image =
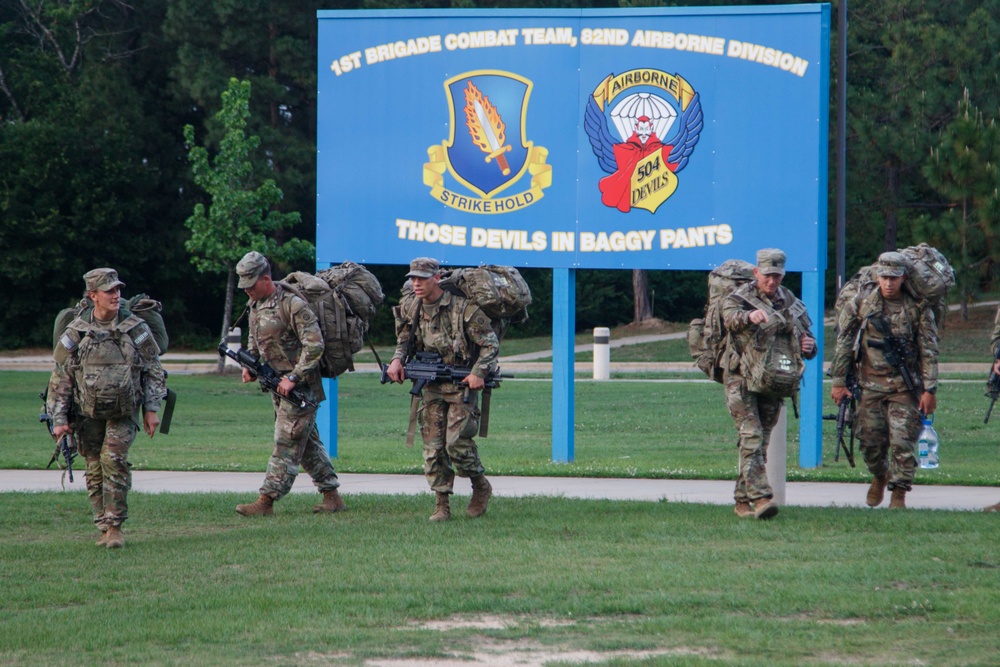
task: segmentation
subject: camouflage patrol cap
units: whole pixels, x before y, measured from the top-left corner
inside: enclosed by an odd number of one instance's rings
[[[765,275],[773,275],[771,274],[785,275],[786,254],[779,249],[771,248],[758,250],[756,257],[757,259],[757,268],[759,272]]]
[[[907,262],[905,257],[899,252],[885,252],[880,255],[877,264],[877,275],[880,277],[898,277],[907,275]]]
[[[414,277],[425,278],[429,278],[439,273],[440,267],[438,260],[427,257],[421,257],[411,261],[410,266],[410,270],[406,277],[409,278]]]
[[[113,269],[109,268],[98,268],[88,272],[82,276],[85,281],[87,291],[108,291],[120,286],[124,286],[126,284],[119,280],[117,272]]]
[[[261,275],[265,274],[269,267],[267,260],[260,252],[252,251],[245,254],[236,267],[236,271],[239,277],[238,288],[243,289],[247,289],[253,286]]]

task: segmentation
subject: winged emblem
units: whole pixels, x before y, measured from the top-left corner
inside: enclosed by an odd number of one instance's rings
[[[698,142],[704,123],[704,119],[699,94],[695,92],[679,116],[676,110],[662,98],[649,93],[634,93],[625,97],[607,115],[592,93],[589,98],[585,113],[584,127],[599,165],[609,176],[601,179],[600,187],[604,204],[628,213],[634,206],[653,211],[676,189],[676,174],[685,168]],[[655,193],[650,189],[640,191],[636,174],[647,175],[658,171],[663,172],[663,186]],[[608,119],[609,114],[621,139],[616,140],[610,130]],[[646,193],[656,194],[646,201]]]

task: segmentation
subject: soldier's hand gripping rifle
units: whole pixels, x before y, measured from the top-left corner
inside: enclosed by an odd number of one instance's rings
[[[912,346],[908,340],[900,336],[893,335],[888,322],[881,315],[870,319],[874,327],[883,337],[883,341],[866,341],[867,347],[881,350],[885,359],[902,377],[907,390],[919,401],[920,397],[919,392],[920,388],[906,364],[906,360],[915,356]]]
[[[50,468],[53,463],[58,463],[59,456],[62,456],[65,465],[65,469],[71,483],[74,482],[72,464],[78,453],[75,438],[70,434],[65,434],[60,438],[56,438],[54,431],[54,425],[52,417],[48,414],[46,405],[47,399],[47,389],[39,395],[43,402],[42,410],[39,416],[39,422],[45,423],[50,436],[57,442],[53,453],[45,469]]]
[[[444,363],[440,353],[423,351],[415,353],[412,359],[404,365],[405,378],[415,381],[409,393],[417,397],[428,382],[447,382],[459,384],[471,373],[471,369],[466,367],[452,366]],[[484,387],[489,388],[499,387],[502,379],[512,377],[501,375],[498,368],[484,378]],[[390,381],[387,374],[388,365],[383,364],[380,383],[384,384]]]
[[[427,382],[447,382],[459,384],[472,372],[470,368],[449,365],[444,363],[440,354],[435,352],[418,351],[404,367],[405,377],[414,382],[409,393],[415,397],[420,395]],[[490,401],[492,389],[499,387],[502,379],[513,377],[501,374],[498,367],[484,378],[484,385],[480,424],[479,436],[486,438],[488,433]],[[388,375],[388,365],[382,363],[380,383],[384,384],[390,381]],[[468,403],[468,392],[464,400]]]
[[[854,429],[854,420],[856,413],[857,403],[860,398],[860,387],[855,372],[852,370],[847,373],[845,386],[850,391],[850,396],[843,399],[840,404],[836,415],[824,415],[823,419],[836,420],[837,431],[836,429],[837,446],[834,460],[838,463],[841,450],[843,450],[851,467],[855,468],[854,447],[855,434]],[[845,427],[850,429],[849,445],[845,442],[844,435]]]
[[[219,344],[218,349],[220,356],[225,356],[232,359],[251,374],[258,381],[263,392],[269,392],[301,408],[308,406],[312,408],[318,407],[317,403],[310,400],[297,388],[291,390],[288,396],[281,395],[277,390],[282,378],[268,363],[262,362],[255,356],[245,349],[241,348],[235,352],[229,349],[225,341]]]
[[[984,419],[984,424],[988,423],[995,403],[1000,395],[1000,375],[995,370],[997,360],[1000,360],[1000,345],[998,345],[995,353],[993,362],[987,382],[987,391],[985,396],[991,399],[989,406]]]

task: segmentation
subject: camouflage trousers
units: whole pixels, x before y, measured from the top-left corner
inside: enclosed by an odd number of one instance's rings
[[[769,498],[773,496],[773,491],[768,481],[765,467],[767,450],[771,433],[778,420],[783,400],[753,393],[748,390],[743,378],[726,383],[727,406],[736,426],[738,433],[739,471],[734,493],[736,503],[751,502],[761,498]]]
[[[861,453],[870,472],[875,476],[888,473],[888,488],[911,489],[917,463],[916,443],[921,427],[921,419],[916,400],[909,392],[886,393],[864,388],[859,402],[857,422]]]
[[[268,463],[265,479],[259,493],[277,500],[289,493],[299,472],[300,465],[309,474],[318,490],[322,492],[338,488],[340,483],[325,447],[321,441],[316,424],[316,408],[301,408],[272,394],[275,412],[274,435],[275,446]]]
[[[432,490],[444,493],[452,493],[455,473],[462,477],[474,477],[484,474],[485,470],[480,460],[477,446],[472,437],[478,432],[480,420],[478,405],[479,391],[468,391],[468,402],[465,402],[465,390],[450,384],[430,384],[423,389],[423,399],[417,413],[423,441],[424,474]]]
[[[82,418],[75,423],[74,433],[77,439],[78,452],[86,460],[85,474],[88,496],[93,511],[95,524],[103,531],[112,526],[120,526],[128,517],[127,495],[132,483],[131,465],[127,459],[128,452],[138,432],[138,427],[132,418],[117,420],[102,420]]]

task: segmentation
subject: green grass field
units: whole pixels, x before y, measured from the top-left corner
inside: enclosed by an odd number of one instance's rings
[[[848,509],[797,509],[769,522],[739,521],[728,509],[688,504],[568,500],[551,498],[495,499],[486,518],[430,524],[427,497],[349,496],[349,511],[336,515],[311,515],[312,494],[289,495],[270,518],[245,520],[231,511],[239,497],[221,494],[133,494],[124,550],[96,548],[83,493],[4,494],[0,525],[0,571],[4,584],[0,663],[7,665],[381,665],[429,667],[580,664],[581,655],[608,666],[995,665],[1000,617],[1000,541],[996,515],[934,511],[889,512]]]
[[[482,460],[491,474],[620,477],[732,479],[736,460],[735,432],[718,385],[693,378],[668,380],[633,376],[609,382],[595,382],[581,378],[576,384],[575,462],[553,464],[551,445],[551,382],[544,378],[508,380],[494,392],[489,438],[480,440]],[[169,381],[179,396],[170,435],[139,436],[129,455],[136,469],[243,471],[264,471],[271,448],[273,416],[269,397],[259,391],[256,384],[242,385],[235,376],[175,375]],[[408,386],[380,385],[374,373],[343,375],[339,383],[338,471],[361,473],[420,473],[420,450],[404,447],[409,401]],[[985,425],[981,421],[987,405],[981,380],[971,378],[946,381],[941,389],[935,425],[941,438],[941,468],[918,472],[918,484],[1000,485],[997,439],[993,433],[1000,423]],[[47,381],[46,373],[0,372],[0,468],[41,469],[48,461],[53,445],[37,419],[41,406],[37,394]],[[789,480],[836,481],[868,481],[864,467],[851,469],[843,456],[834,463],[834,424],[826,421],[823,465],[812,469],[798,468],[798,423],[790,417],[788,440]],[[833,413],[833,405],[827,397],[826,412]]]
[[[1,665],[333,665],[349,667],[489,667],[596,665],[610,667],[864,665],[995,665],[1000,647],[1000,527],[995,513],[797,508],[770,522],[739,521],[728,507],[661,502],[624,502],[537,498],[496,498],[482,520],[464,518],[464,496],[455,501],[455,520],[443,525],[428,523],[429,496],[347,495],[350,511],[330,517],[311,514],[315,494],[292,494],[277,506],[275,517],[248,521],[231,510],[247,498],[229,494],[132,494],[124,550],[97,548],[81,478],[65,493],[0,493]],[[490,437],[479,442],[489,474],[734,479],[735,433],[717,385],[690,374],[663,376],[643,374],[600,383],[577,378],[575,463],[551,463],[551,382],[546,378],[516,378],[494,392]],[[271,409],[268,397],[232,376],[178,375],[169,378],[179,397],[171,434],[138,439],[129,457],[137,469],[263,471],[271,448]],[[409,402],[406,386],[380,386],[375,375],[358,373],[339,380],[339,472],[420,473],[420,452],[403,446]],[[984,425],[983,377],[951,375],[941,387],[935,425],[942,439],[941,469],[918,472],[917,484],[1000,485],[996,423]],[[0,468],[43,469],[53,447],[37,417],[47,373],[0,372]],[[798,469],[797,421],[789,419],[789,480],[867,482],[867,473],[833,461],[833,423],[826,422],[823,465],[814,469]],[[962,330],[943,362],[973,353],[982,331]],[[664,361],[661,344],[633,348],[632,353]],[[520,350],[544,349],[544,341],[522,341]]]

